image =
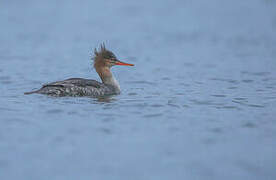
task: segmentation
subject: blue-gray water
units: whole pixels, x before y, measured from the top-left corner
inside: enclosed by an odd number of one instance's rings
[[[182,1],[93,1],[86,0],[80,1],[67,0],[61,1],[18,1],[1,1],[0,12],[0,175],[0,180],[77,180],[177,180],[235,179],[242,180],[272,180],[276,179],[276,41],[276,2],[271,0],[197,1],[188,0]],[[39,95],[24,95],[23,93],[40,87],[45,83],[75,77],[99,79],[90,60],[91,51],[102,42],[122,60],[136,65],[132,67],[114,67],[113,71],[121,86],[122,91],[121,95],[103,99],[63,97],[56,98]]]

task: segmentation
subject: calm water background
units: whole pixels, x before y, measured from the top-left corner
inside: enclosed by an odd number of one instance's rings
[[[19,1],[11,0],[0,3],[0,144],[0,180],[22,179],[27,180],[74,180],[79,179],[124,180],[229,179],[272,180],[276,179],[276,52],[276,2],[271,0],[197,1],[188,0],[184,1],[96,1],[51,0],[45,1]],[[65,97],[56,98],[39,95],[23,95],[24,92],[38,88],[45,83],[72,77],[99,79],[91,64],[90,56],[93,48],[97,47],[103,41],[121,60],[135,64],[135,67],[114,67],[113,71],[121,85],[122,91],[121,95],[102,99]]]

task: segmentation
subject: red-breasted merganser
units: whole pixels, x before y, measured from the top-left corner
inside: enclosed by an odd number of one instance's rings
[[[110,68],[115,65],[134,66],[133,64],[129,64],[118,60],[114,54],[110,51],[105,48],[104,44],[102,44],[99,51],[95,48],[94,55],[95,53],[94,60],[94,67],[96,70],[102,81],[102,83],[95,80],[86,79],[80,78],[72,78],[43,85],[41,89],[35,91],[29,92],[24,93],[29,94],[36,93],[49,95],[56,96],[88,96],[97,97],[107,95],[114,95],[120,93],[120,88],[119,84],[112,74]]]

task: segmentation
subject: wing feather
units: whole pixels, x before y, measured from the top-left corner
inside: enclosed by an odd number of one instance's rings
[[[85,87],[89,86],[97,88],[99,88],[103,86],[103,84],[95,80],[86,79],[80,78],[69,78],[71,79],[67,79],[62,81],[58,81],[51,83],[42,85],[44,86],[42,87],[50,87],[48,86],[54,87],[52,86],[59,87],[67,87],[72,86]]]

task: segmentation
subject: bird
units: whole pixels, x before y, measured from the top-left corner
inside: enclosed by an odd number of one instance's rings
[[[93,64],[95,69],[99,76],[102,82],[99,82],[95,80],[90,79],[78,78],[72,78],[61,81],[58,81],[42,85],[40,89],[33,91],[29,92],[25,92],[26,95],[35,93],[42,94],[59,97],[66,96],[75,96],[73,97],[83,96],[98,97],[110,95],[115,95],[120,94],[120,86],[118,82],[113,75],[111,71],[111,67],[118,65],[123,66],[134,66],[134,64],[125,63],[117,59],[114,53],[106,48],[104,43],[101,44],[99,49],[95,48],[94,52],[94,56],[92,59],[94,60]]]

